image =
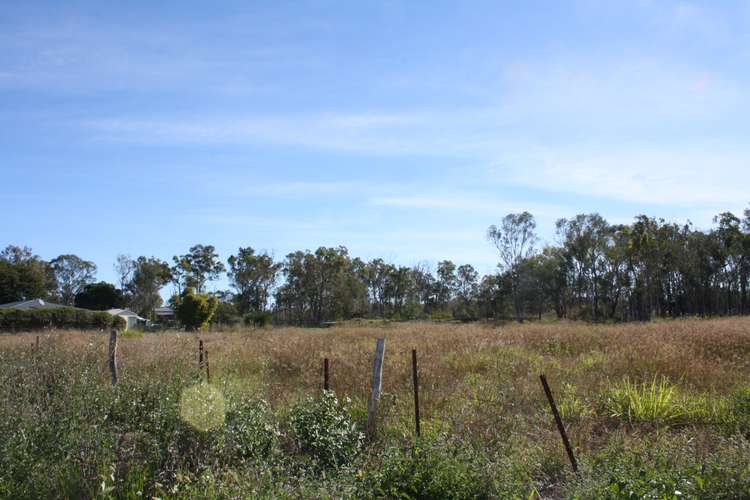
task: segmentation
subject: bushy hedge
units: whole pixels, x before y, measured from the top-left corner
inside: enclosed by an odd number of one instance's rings
[[[0,331],[29,331],[47,328],[103,329],[113,328],[122,329],[126,328],[126,321],[121,317],[98,311],[92,311],[70,307],[61,308],[12,309],[0,309]]]

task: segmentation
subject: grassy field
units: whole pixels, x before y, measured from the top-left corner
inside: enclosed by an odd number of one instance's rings
[[[571,498],[750,498],[750,319],[672,321],[623,325],[590,325],[575,323],[505,325],[402,323],[337,326],[329,329],[284,328],[235,332],[122,334],[119,347],[120,385],[112,389],[106,363],[107,335],[64,330],[40,335],[40,349],[33,348],[36,334],[0,336],[0,496],[11,498],[68,497],[126,497],[235,498],[244,497]],[[386,338],[382,401],[376,436],[363,435],[375,338]],[[577,477],[571,471],[537,375],[546,373],[582,469]],[[415,440],[410,358],[413,347],[419,354],[422,439]],[[196,366],[199,335],[210,355],[211,384],[205,384]],[[322,359],[331,359],[331,394],[322,394]]]

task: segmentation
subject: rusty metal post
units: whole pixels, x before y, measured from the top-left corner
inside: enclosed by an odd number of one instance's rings
[[[558,430],[560,434],[569,459],[574,472],[578,475],[578,466],[570,443],[561,418],[557,408],[552,394],[544,374],[540,374],[540,379],[552,411]]]
[[[412,349],[412,364],[413,386],[414,395],[415,415],[415,426],[416,436],[421,437],[420,420],[419,393],[418,371],[417,366],[417,353],[416,349]]]
[[[326,391],[330,390],[330,383],[329,364],[329,360],[328,358],[324,358],[323,371],[324,371],[323,384],[324,391]]]
[[[202,372],[204,364],[204,348],[202,339],[199,339],[198,358],[198,366],[199,372]]]
[[[209,354],[208,350],[204,350],[205,363],[206,371],[207,382],[210,383],[211,380],[210,373],[209,357],[208,354]]]

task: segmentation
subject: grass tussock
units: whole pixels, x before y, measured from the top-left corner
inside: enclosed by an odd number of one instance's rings
[[[24,498],[57,497],[76,498],[154,496],[165,498],[407,496],[413,498],[539,497],[618,498],[633,490],[635,497],[672,498],[677,492],[699,498],[750,497],[747,450],[750,433],[750,318],[688,320],[629,325],[537,324],[366,323],[323,329],[282,328],[200,333],[126,334],[119,342],[120,385],[112,389],[106,363],[107,337],[100,333],[65,331],[40,333],[40,349],[34,348],[36,334],[0,336],[0,497]],[[377,337],[386,338],[383,391],[375,436],[364,439],[373,349]],[[572,476],[538,378],[546,372],[581,465],[581,476]],[[414,444],[410,350],[418,349],[423,438]],[[198,337],[210,355],[211,385],[198,370]],[[322,359],[331,359],[331,393],[322,394]]]

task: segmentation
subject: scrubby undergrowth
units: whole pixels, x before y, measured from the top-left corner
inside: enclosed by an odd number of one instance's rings
[[[197,370],[197,334],[171,333],[124,337],[120,343],[120,385],[112,389],[106,367],[106,338],[101,334],[64,331],[43,334],[38,351],[30,335],[0,336],[0,497],[9,498],[207,498],[267,497],[520,498],[750,498],[750,319],[727,319],[707,321],[690,320],[626,326],[592,326],[573,324],[488,326],[413,323],[321,330],[281,329],[201,334],[210,356],[211,384]],[[374,338],[387,338],[382,399],[376,435],[364,439]],[[537,378],[543,371],[549,378],[582,468],[578,476],[572,475]],[[419,351],[423,439],[414,440],[410,366],[411,348]],[[322,393],[322,358],[331,358],[331,392]]]

